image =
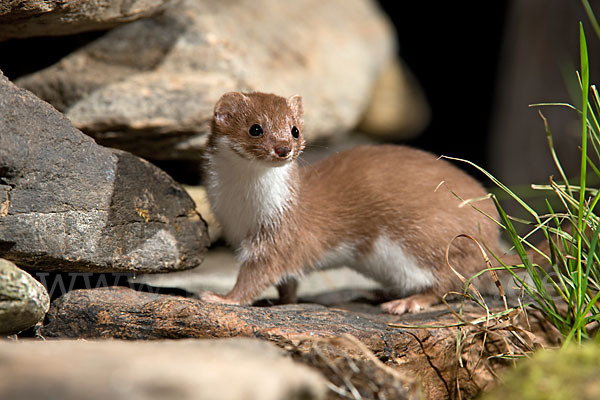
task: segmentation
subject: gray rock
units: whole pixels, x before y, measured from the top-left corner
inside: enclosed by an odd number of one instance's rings
[[[90,272],[131,271],[152,272],[187,269],[200,264],[208,242],[205,223],[197,213],[193,202],[184,189],[158,168],[126,152],[113,150],[97,145],[94,140],[73,128],[67,118],[29,92],[16,87],[0,73],[0,256],[18,262],[20,266],[44,270],[73,270]]]
[[[0,335],[9,335],[14,334],[31,327],[44,318],[49,308],[50,303],[48,295],[45,288],[29,274],[8,261],[0,258]]]
[[[162,15],[121,26],[74,52],[49,68],[19,79],[17,84],[32,91],[64,112],[76,126],[102,143],[154,159],[198,159],[211,124],[213,105],[224,92],[234,90],[271,92],[286,96],[297,94],[303,95],[306,113],[306,137],[329,136],[355,127],[367,105],[373,85],[381,70],[395,55],[394,33],[387,19],[373,0],[301,0],[290,2],[275,0],[246,0],[231,2],[212,0],[184,0],[180,7],[172,8]]]
[[[13,400],[30,399],[65,400],[86,398],[91,400],[110,399],[118,400],[165,399],[181,400],[196,399],[228,400],[233,399],[260,400],[284,400],[325,399],[326,383],[319,373],[284,356],[282,351],[269,343],[254,339],[219,339],[139,342],[123,341],[95,341],[0,342],[0,398]]]
[[[51,36],[71,34],[88,31],[106,29],[128,22],[153,15],[164,10],[170,1],[164,0],[33,0],[23,0],[21,1],[6,1],[0,2],[0,40],[38,36]]]

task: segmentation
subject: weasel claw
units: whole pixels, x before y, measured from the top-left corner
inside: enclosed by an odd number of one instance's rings
[[[415,313],[420,311],[425,308],[413,300],[403,299],[398,299],[381,304],[381,308],[387,313],[400,315],[406,313]]]
[[[383,303],[379,306],[387,313],[400,315],[407,313],[416,313],[422,311],[439,302],[436,296],[429,294],[418,294],[403,298],[394,300]]]

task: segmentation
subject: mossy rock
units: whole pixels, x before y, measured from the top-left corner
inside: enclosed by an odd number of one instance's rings
[[[532,359],[521,362],[518,366],[504,377],[502,385],[481,398],[484,400],[510,400],[514,399],[525,400],[570,400],[574,399],[583,400],[600,400],[600,345],[593,343],[587,343],[580,347],[573,345],[561,350],[545,350],[537,352]]]
[[[8,335],[20,332],[34,325],[44,317],[49,308],[49,297],[45,288],[29,274],[8,261],[0,258],[0,335]]]

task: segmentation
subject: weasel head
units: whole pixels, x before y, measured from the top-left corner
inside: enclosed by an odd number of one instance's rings
[[[215,105],[212,132],[208,144],[209,151],[218,151],[220,146],[226,146],[235,154],[250,161],[259,161],[273,167],[284,165],[296,159],[306,145],[303,134],[303,108],[301,96],[296,95],[286,99],[277,95],[256,92],[252,93],[229,92],[224,94]]]

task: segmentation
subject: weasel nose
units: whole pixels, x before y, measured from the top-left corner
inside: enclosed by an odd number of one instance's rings
[[[291,151],[292,150],[288,147],[286,146],[277,146],[279,147],[275,147],[274,150],[277,155],[282,158],[286,157]]]

